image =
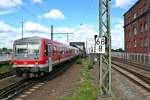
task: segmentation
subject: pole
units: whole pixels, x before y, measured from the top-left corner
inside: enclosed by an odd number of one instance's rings
[[[87,42],[87,38],[86,40],[86,54],[88,51],[87,44],[88,46]]]
[[[112,94],[112,82],[111,84],[112,80],[111,82],[112,78],[112,77],[111,73],[112,75],[111,68],[111,34],[110,23],[111,25],[110,20],[110,1],[112,0],[107,0],[107,4],[106,2],[107,6],[107,12],[108,10],[107,17],[107,22],[108,36],[108,43],[109,47],[107,48],[109,48],[108,53],[109,56],[108,59],[109,66],[108,64],[109,69],[108,67],[109,71],[108,69],[109,73],[109,80],[108,78],[109,82],[109,87],[108,92],[109,90],[108,95],[111,96]]]
[[[99,54],[99,75],[100,77],[99,82],[101,94],[102,97],[107,97],[112,95],[111,90],[111,39],[110,24],[110,0],[99,0],[99,37],[105,37],[105,42],[106,40],[105,47],[106,45],[105,52],[106,50],[105,54]]]
[[[68,32],[67,34],[67,44],[68,42]]]
[[[102,55],[100,54],[98,55],[98,59],[99,65],[98,63],[99,71],[99,84],[101,90],[102,88],[102,61],[103,63],[102,59]],[[102,24],[102,10],[101,12],[102,8],[102,0],[99,0],[99,37],[102,36],[102,26],[101,28]]]
[[[53,25],[51,25],[51,40],[53,40]]]
[[[22,18],[21,24],[22,28],[22,39],[23,37],[23,36],[24,32],[23,34],[24,28],[23,30],[24,26],[24,22]]]

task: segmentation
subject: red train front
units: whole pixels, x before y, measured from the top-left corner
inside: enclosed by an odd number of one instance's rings
[[[73,47],[69,46],[53,41],[52,41],[48,39],[37,37],[31,37],[29,38],[25,38],[17,40],[14,43],[14,53],[12,61],[13,67],[16,71],[16,73],[18,76],[22,76],[33,77],[41,75],[47,72],[51,72],[52,71],[54,66],[58,64],[76,57],[79,55],[79,50]]]

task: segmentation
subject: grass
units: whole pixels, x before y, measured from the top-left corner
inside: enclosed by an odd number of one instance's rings
[[[58,99],[63,100],[96,100],[96,99],[100,92],[99,91],[99,87],[94,85],[92,82],[93,79],[90,74],[90,70],[92,67],[90,66],[94,66],[93,65],[89,63],[87,59],[81,59],[77,61],[78,64],[82,64],[83,67],[81,68],[80,73],[80,80],[76,83],[76,87],[74,91],[72,96],[62,96]]]
[[[8,71],[12,70],[11,66],[8,64],[2,64],[4,65],[0,65],[0,73],[10,72]]]
[[[82,59],[77,59],[76,64],[82,64]]]

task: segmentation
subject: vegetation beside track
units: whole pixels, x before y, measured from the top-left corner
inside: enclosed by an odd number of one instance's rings
[[[12,70],[11,66],[8,64],[4,64],[0,65],[0,73],[3,73],[8,72]]]
[[[77,83],[72,96],[64,96],[60,97],[60,100],[96,100],[96,99],[100,92],[99,91],[99,87],[94,85],[92,81],[93,81],[93,79],[90,74],[90,69],[94,66],[90,63],[89,63],[87,59],[79,59],[78,61],[77,59],[77,64],[82,64],[82,67],[80,71],[80,79]]]

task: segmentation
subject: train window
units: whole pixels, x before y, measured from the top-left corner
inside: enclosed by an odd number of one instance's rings
[[[65,54],[65,48],[63,48],[63,54]]]
[[[48,51],[51,55],[52,52],[52,48],[51,45],[48,45]]]
[[[46,45],[45,48],[45,55],[48,56],[48,45]]]
[[[63,54],[64,54],[64,48],[60,48],[60,53]]]
[[[64,48],[64,54],[66,54],[66,48]]]
[[[53,48],[53,53],[57,53],[57,49],[55,45]]]
[[[61,53],[61,48],[59,46],[59,53]]]
[[[51,51],[50,49],[51,49],[49,44],[48,46],[48,53],[52,52]]]
[[[62,55],[63,51],[63,48],[60,48],[60,52]]]
[[[65,48],[63,48],[63,54],[65,54]]]

